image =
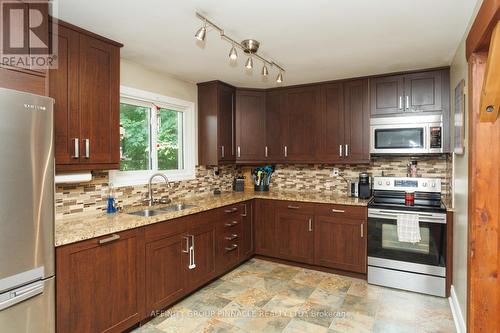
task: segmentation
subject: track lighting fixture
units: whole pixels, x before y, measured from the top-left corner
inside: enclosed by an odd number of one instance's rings
[[[266,63],[264,63],[262,69],[261,73],[264,77],[268,76],[269,72],[268,71],[268,67],[267,69]]]
[[[195,38],[200,41],[204,41],[206,36],[208,26],[219,32],[221,39],[222,39],[232,44],[229,54],[230,60],[235,60],[239,57],[236,48],[238,48],[249,55],[249,56],[245,63],[245,67],[248,69],[253,69],[253,57],[254,57],[263,62],[263,66],[261,72],[262,76],[267,77],[269,73],[268,65],[277,68],[279,72],[276,79],[277,83],[283,83],[283,73],[285,70],[275,62],[267,59],[258,54],[258,50],[260,45],[259,41],[252,39],[246,39],[241,42],[238,42],[225,34],[223,29],[207,19],[206,17],[196,12],[196,16],[204,22],[203,26],[196,31]]]
[[[278,74],[277,79],[276,77],[276,81],[277,83],[281,83],[283,82],[283,78],[281,70]]]
[[[238,57],[237,51],[233,43],[233,47],[232,45],[229,55],[229,58],[232,60],[236,60]]]
[[[253,67],[253,61],[251,55],[249,58],[248,56],[247,62],[246,60],[245,67],[248,69],[252,69]]]

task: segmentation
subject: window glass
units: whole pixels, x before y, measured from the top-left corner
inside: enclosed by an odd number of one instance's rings
[[[162,170],[183,169],[183,146],[182,137],[183,116],[182,112],[173,111],[168,109],[160,108],[157,112],[157,146],[158,166],[158,170]]]
[[[120,103],[120,119],[121,157],[120,170],[124,171],[143,170],[147,170],[151,168],[150,163],[150,127],[149,123],[150,115],[150,108],[124,103]]]

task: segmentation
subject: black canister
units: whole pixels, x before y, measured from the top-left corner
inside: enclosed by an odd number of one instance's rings
[[[358,197],[361,199],[367,199],[371,197],[371,191],[370,176],[367,172],[363,172],[359,174]]]

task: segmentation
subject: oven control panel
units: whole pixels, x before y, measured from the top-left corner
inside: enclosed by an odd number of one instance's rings
[[[421,178],[399,177],[374,177],[373,184],[373,189],[376,190],[408,191],[423,192],[434,192],[441,193],[441,178]]]

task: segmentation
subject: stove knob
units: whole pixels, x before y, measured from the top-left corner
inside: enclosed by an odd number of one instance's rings
[[[390,185],[390,181],[386,181],[386,185],[389,186]]]
[[[421,185],[423,185],[423,187],[427,187],[427,183],[425,182]]]
[[[378,185],[382,185],[382,181],[378,181]]]
[[[436,183],[433,182],[431,185],[434,189],[436,187]]]

